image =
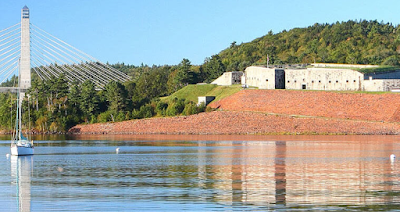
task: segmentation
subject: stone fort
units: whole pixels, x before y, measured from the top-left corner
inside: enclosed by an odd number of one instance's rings
[[[260,89],[273,89],[316,90],[339,91],[400,91],[400,70],[383,72],[365,73],[360,72],[351,68],[361,68],[378,67],[373,65],[359,65],[337,64],[311,64],[311,67],[305,68],[269,68],[261,66],[251,66],[246,68],[244,72],[226,72],[211,84],[224,85],[240,84],[250,87],[256,87]]]

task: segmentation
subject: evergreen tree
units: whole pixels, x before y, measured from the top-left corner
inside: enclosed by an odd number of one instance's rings
[[[96,92],[94,83],[88,80],[83,83],[82,82],[81,92],[80,109],[82,110],[84,118],[86,123],[93,118],[97,110],[98,104],[98,96]]]

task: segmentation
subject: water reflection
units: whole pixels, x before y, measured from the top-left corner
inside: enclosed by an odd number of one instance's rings
[[[13,184],[15,185],[16,189],[16,195],[18,212],[31,212],[31,180],[33,172],[33,156],[11,156],[11,176],[13,180]]]
[[[230,142],[224,142],[224,148],[217,148],[207,153],[203,147],[199,147],[198,153],[199,173],[199,184],[204,188],[204,181],[208,180],[216,190],[215,201],[222,204],[233,205],[242,204],[277,208],[294,207],[310,207],[317,205],[327,207],[332,206],[351,205],[355,206],[381,204],[400,204],[400,193],[399,172],[395,165],[388,160],[387,151],[373,148],[369,145],[357,145],[343,144],[329,145],[325,143],[306,143],[286,141],[271,141],[269,142],[244,142],[240,143]],[[207,156],[216,163],[210,168],[205,166]],[[390,150],[392,146],[385,146]],[[207,170],[213,174],[207,174]],[[327,145],[330,150],[326,150]]]
[[[286,142],[284,141],[276,141],[275,144],[275,152],[276,150],[275,159],[275,200],[276,204],[281,204],[285,205],[286,203],[286,150]]]
[[[362,136],[360,141],[351,136],[348,141],[326,138],[325,140],[295,140],[291,139],[271,141],[260,140],[244,141],[157,141],[142,140],[102,141],[97,140],[85,141],[72,140],[56,142],[49,145],[44,140],[35,157],[35,174],[33,175],[33,157],[11,157],[11,165],[0,166],[0,172],[7,174],[0,175],[0,188],[9,187],[10,171],[15,188],[19,211],[117,211],[267,211],[305,211],[309,210],[358,211],[399,211],[400,202],[399,161],[390,162],[390,154],[400,154],[400,144],[395,142],[387,143],[376,141],[367,141]],[[15,196],[14,191],[0,192],[0,202]],[[9,144],[0,149],[0,154],[8,152]],[[121,147],[120,153],[116,154],[116,146]],[[32,209],[30,200],[35,203]]]

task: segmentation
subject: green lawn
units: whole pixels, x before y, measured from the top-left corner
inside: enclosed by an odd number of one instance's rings
[[[172,99],[176,97],[179,98],[183,98],[194,102],[197,103],[199,95],[200,96],[214,96],[217,98],[213,101],[218,101],[239,91],[242,89],[241,85],[224,86],[220,86],[212,84],[206,84],[202,85],[189,85],[185,87],[171,95],[170,96],[161,98],[161,100],[167,102]]]

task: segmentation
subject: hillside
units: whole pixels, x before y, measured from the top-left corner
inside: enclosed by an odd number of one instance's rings
[[[189,85],[179,90],[171,95],[170,96],[161,98],[162,101],[167,102],[174,98],[183,99],[197,103],[199,95],[200,96],[214,96],[216,97],[214,101],[212,102],[218,101],[239,91],[242,89],[240,85],[226,86],[219,86],[212,84],[203,84],[199,85]]]
[[[337,22],[334,24],[317,24],[304,28],[296,28],[275,34],[270,31],[267,35],[258,38],[250,42],[238,45],[234,41],[230,47],[220,52],[219,56],[226,67],[228,71],[242,70],[248,66],[256,64],[266,64],[266,59],[268,54],[270,64],[289,64],[321,62],[328,63],[367,64],[384,65],[399,66],[400,36],[400,27],[387,23],[366,20],[354,21],[350,21],[344,22]]]

